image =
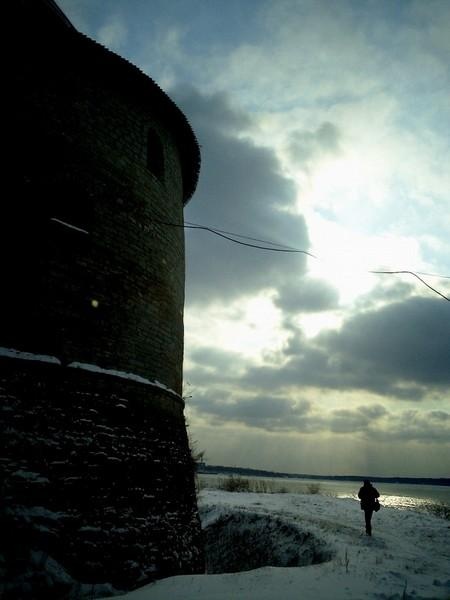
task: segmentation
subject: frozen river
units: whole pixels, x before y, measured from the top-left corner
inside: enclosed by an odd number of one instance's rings
[[[318,493],[341,498],[357,498],[357,493],[362,482],[319,479],[310,480],[306,479],[280,478],[244,477],[250,481],[250,489],[256,491],[299,493],[310,493],[318,488]],[[450,506],[450,487],[446,486],[413,484],[405,484],[374,482],[374,486],[380,491],[380,500],[383,505],[399,508],[421,509],[430,504],[439,504],[443,503]],[[227,475],[198,474],[200,486],[206,489],[218,489],[227,477]]]

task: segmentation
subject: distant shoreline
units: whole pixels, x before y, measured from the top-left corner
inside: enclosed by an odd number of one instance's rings
[[[241,467],[232,467],[217,465],[207,465],[201,462],[197,468],[197,472],[202,474],[219,475],[234,475],[260,477],[274,478],[297,479],[343,481],[362,481],[368,479],[373,482],[422,485],[450,486],[450,478],[424,478],[402,477],[388,477],[343,475],[326,475],[298,474],[268,471]]]

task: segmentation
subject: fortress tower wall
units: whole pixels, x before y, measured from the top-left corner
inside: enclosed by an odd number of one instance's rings
[[[155,83],[126,61],[76,31],[50,0],[17,0],[14,17],[20,24],[24,42],[15,49],[11,89],[13,109],[9,115],[10,193],[1,203],[0,257],[2,276],[0,315],[0,368],[1,424],[6,444],[1,466],[3,480],[1,524],[16,542],[0,547],[0,572],[4,574],[4,598],[34,597],[47,587],[57,597],[81,583],[99,584],[108,582],[120,589],[169,574],[202,570],[201,538],[194,487],[194,467],[189,449],[181,397],[183,346],[184,253],[183,208],[195,189],[199,162],[198,144],[184,116]]]
[[[183,228],[161,226],[162,222],[182,224],[183,185],[179,151],[174,135],[162,120],[156,92],[138,95],[141,89],[120,77],[121,68],[132,66],[112,59],[116,57],[88,39],[77,36],[76,43],[54,43],[32,59],[27,58],[16,74],[13,125],[16,142],[14,156],[18,159],[7,214],[1,222],[5,229],[3,240],[9,239],[10,275],[18,280],[18,285],[10,286],[5,300],[7,317],[2,329],[2,343],[18,346],[21,350],[59,356],[64,362],[95,362],[103,367],[130,371],[146,377],[157,377],[180,393],[183,346],[184,250]]]

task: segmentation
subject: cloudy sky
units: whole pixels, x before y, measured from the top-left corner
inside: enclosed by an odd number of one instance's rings
[[[185,325],[185,391],[190,435],[210,464],[234,465],[301,473],[419,476],[450,476],[450,103],[450,2],[445,0],[57,0],[76,28],[133,62],[156,81],[175,100],[191,122],[202,148],[202,168],[198,190],[184,212],[187,221],[302,250],[312,254],[273,252],[236,244],[202,230],[186,230],[187,266]],[[375,270],[414,270],[433,290],[411,275],[371,274]]]

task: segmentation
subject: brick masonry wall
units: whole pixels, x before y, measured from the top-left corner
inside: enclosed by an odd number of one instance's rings
[[[91,74],[67,71],[55,73],[49,68],[48,72],[19,71],[15,88],[17,95],[15,118],[17,168],[10,205],[3,205],[2,219],[5,269],[12,280],[20,274],[19,284],[10,287],[1,312],[2,343],[22,350],[56,355],[65,361],[98,362],[102,367],[130,370],[146,377],[159,379],[177,392],[181,392],[183,345],[184,262],[184,236],[182,228],[164,226],[161,222],[182,223],[183,215],[181,168],[177,148],[171,133],[162,126],[145,102],[109,88]],[[166,165],[164,179],[157,179],[147,167],[147,134],[149,127],[157,132],[163,145]],[[60,221],[73,225],[75,229],[62,225]]]
[[[10,190],[0,206],[0,270],[3,279],[0,300],[0,346],[59,358],[61,366],[0,357],[1,419],[5,451],[1,461],[2,491],[1,506],[0,591],[5,598],[61,598],[79,585],[108,582],[120,590],[166,575],[203,570],[201,531],[197,513],[194,478],[181,399],[161,389],[107,375],[69,368],[70,363],[79,362],[138,375],[162,383],[180,395],[182,383],[184,281],[184,234],[182,228],[164,226],[160,222],[183,223],[183,170],[176,138],[159,103],[135,93],[137,89],[107,74],[108,53],[90,55],[87,42],[74,52],[62,35],[54,44],[30,23],[14,59],[18,61],[9,86],[13,109],[9,115],[8,164],[4,186]],[[147,135],[149,127],[159,135],[166,160],[164,176],[156,177],[147,166]]]
[[[182,405],[172,394],[145,385],[105,375],[39,363],[19,361],[12,359],[0,359],[0,422],[4,435],[5,449],[1,459],[2,487],[0,566],[3,581],[2,598],[38,598],[44,589],[46,598],[61,598],[82,583],[110,583],[117,589],[129,589],[150,580],[175,573],[201,572],[203,568],[202,543],[196,506],[192,461],[188,448]]]

